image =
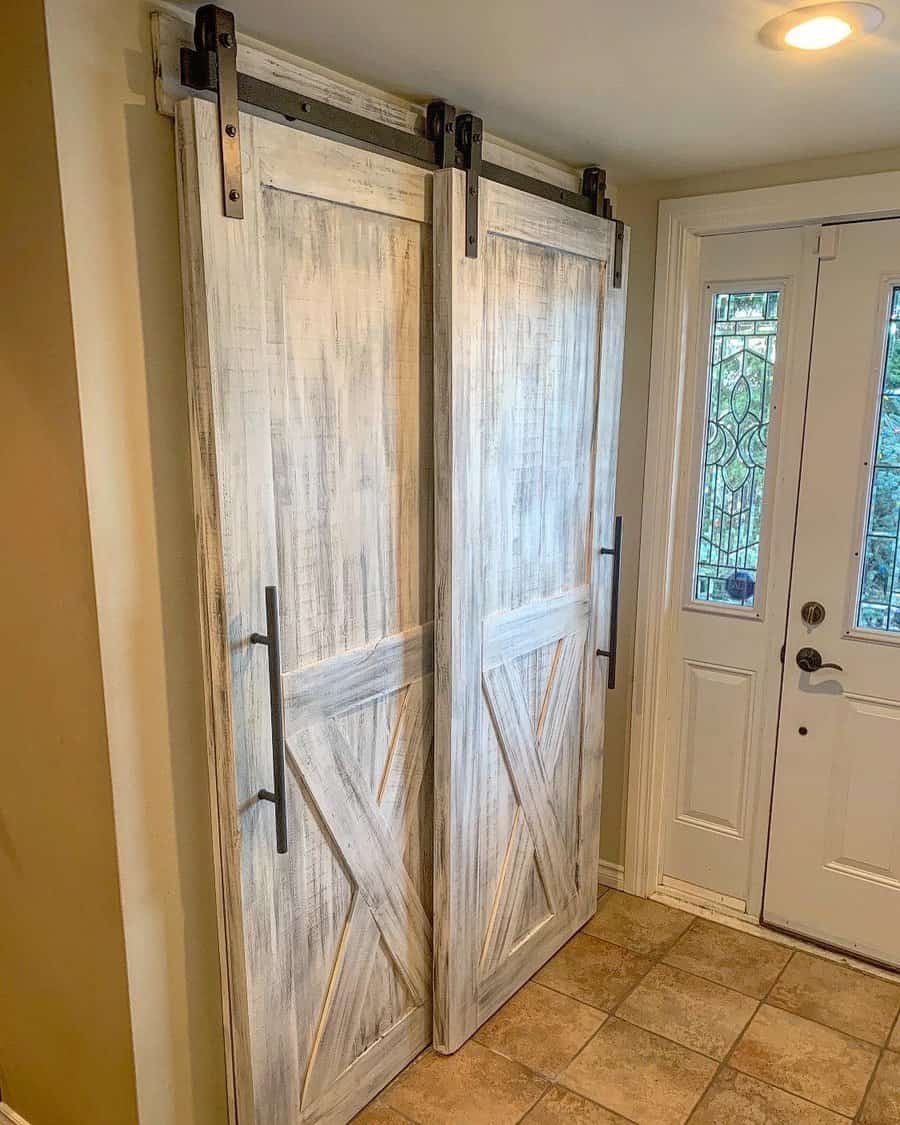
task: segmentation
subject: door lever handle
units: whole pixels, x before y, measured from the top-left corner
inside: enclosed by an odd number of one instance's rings
[[[836,663],[824,663],[820,652],[814,648],[810,647],[803,647],[796,653],[796,664],[803,670],[807,672],[814,672],[824,669],[831,669],[843,671],[843,667]]]

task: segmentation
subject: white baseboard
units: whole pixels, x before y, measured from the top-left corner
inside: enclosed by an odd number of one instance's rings
[[[30,1125],[25,1119],[4,1102],[0,1102],[0,1125]]]
[[[624,885],[624,869],[623,865],[614,863],[601,859],[599,864],[598,881],[601,886],[615,889],[622,890]]]

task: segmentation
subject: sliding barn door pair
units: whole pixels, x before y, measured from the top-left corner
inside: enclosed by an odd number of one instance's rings
[[[244,220],[223,217],[215,105],[187,100],[179,106],[177,128],[191,412],[213,803],[219,868],[228,1056],[236,1117],[240,1123],[345,1122],[427,1044],[452,1052],[588,918],[595,908],[604,696],[611,588],[614,468],[625,294],[608,286],[614,224],[483,181],[477,258],[466,256],[464,173],[434,172],[257,118],[242,117]]]

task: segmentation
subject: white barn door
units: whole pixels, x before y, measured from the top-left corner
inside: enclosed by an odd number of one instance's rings
[[[240,1124],[277,1125],[348,1121],[431,1037],[431,882],[432,608],[431,173],[255,117],[241,117],[245,219],[223,218],[216,106],[192,100],[179,105],[177,126],[192,425],[214,811],[218,821],[232,1074]],[[279,781],[271,727],[278,687],[283,697],[286,853],[277,853],[276,808],[260,791],[277,792]],[[266,622],[265,588],[277,588],[280,619]],[[280,668],[268,679],[273,626],[280,640]],[[252,641],[254,632],[268,635],[269,647]]]
[[[435,788],[435,1046],[452,1052],[553,954],[595,910],[606,662],[595,653],[607,646],[613,563],[601,550],[613,544],[615,464],[625,300],[624,289],[612,287],[615,224],[482,180],[477,257],[466,257],[464,173],[452,169],[435,174],[436,685]]]

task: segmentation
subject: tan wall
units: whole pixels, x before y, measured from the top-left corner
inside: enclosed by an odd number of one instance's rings
[[[147,14],[151,5],[138,0],[46,0],[82,413],[100,632],[129,972],[138,1092],[142,1116],[151,1125],[224,1122],[224,1076],[205,753],[178,254],[172,122],[155,114]],[[731,179],[628,186],[619,191],[619,214],[634,226],[618,507],[626,517],[626,552],[623,572],[621,685],[610,702],[602,855],[615,863],[623,854],[623,808],[649,364],[650,308],[658,198],[898,166],[894,157],[869,157],[775,170],[767,169]]]
[[[4,276],[0,316],[0,416],[4,421],[0,455],[0,511],[3,515],[0,578],[3,600],[0,654],[2,733],[0,760],[0,1098],[33,1125],[129,1124],[137,1121],[123,930],[121,919],[109,766],[71,317],[42,5],[6,4],[1,25],[0,100],[4,108],[4,174],[0,179],[0,255]]]
[[[641,511],[649,381],[650,345],[655,264],[657,211],[660,200],[895,170],[900,169],[900,148],[876,152],[806,161],[686,179],[621,185],[617,193],[618,215],[633,226],[625,354],[625,373],[616,507],[625,516],[626,540],[621,597],[620,642],[623,652],[621,685],[611,697],[604,774],[601,856],[609,862],[621,864],[624,858],[625,818],[625,795],[627,791],[627,746],[633,673],[634,634],[637,596],[638,541]]]
[[[82,417],[99,625],[128,965],[139,1106],[144,1125],[221,1125],[226,1119],[217,938],[207,780],[176,205],[173,123],[155,112],[147,4],[137,0],[45,0]]]

